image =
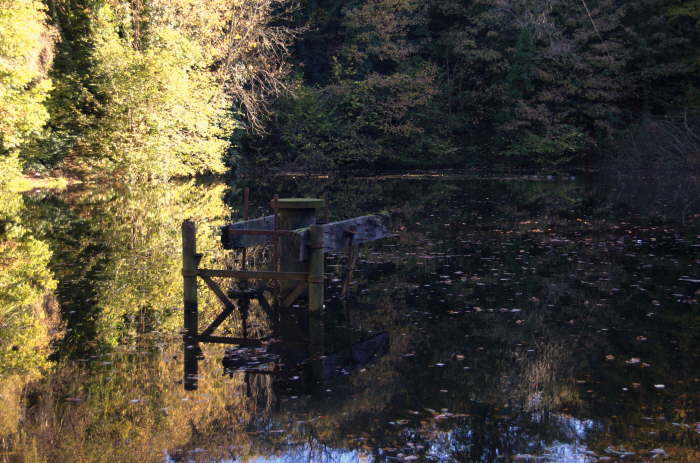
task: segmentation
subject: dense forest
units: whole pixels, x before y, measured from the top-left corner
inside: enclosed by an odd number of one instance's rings
[[[313,169],[463,167],[513,167],[590,166],[601,160],[625,156],[643,163],[692,162],[700,148],[696,129],[700,90],[700,3],[696,0],[460,0],[308,0],[303,2],[263,0],[0,0],[0,178],[7,183],[24,171],[42,175],[60,171],[142,180],[225,172],[228,168],[309,170]]]

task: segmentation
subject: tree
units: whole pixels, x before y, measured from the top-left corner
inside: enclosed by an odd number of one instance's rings
[[[95,89],[100,97],[99,112],[85,135],[83,149],[92,168],[116,170],[129,177],[151,176],[164,178],[202,173],[223,171],[222,159],[228,143],[226,137],[234,127],[223,93],[215,78],[207,69],[208,61],[201,45],[174,28],[151,22],[147,31],[127,23],[132,15],[106,5],[96,9],[92,23],[91,41],[94,45],[92,78]]]
[[[286,71],[284,60],[291,33],[287,27],[272,25],[278,13],[277,4],[284,10],[285,3],[271,0],[241,1],[146,0],[137,2],[121,0],[56,0],[51,3],[52,16],[64,38],[54,72],[57,85],[50,102],[52,138],[43,147],[57,160],[67,156],[70,161],[93,173],[109,173],[132,179],[173,177],[225,171],[223,160],[229,148],[232,132],[246,124],[255,127],[265,109],[266,98],[283,88],[282,79]]]
[[[23,160],[27,159],[27,145],[41,135],[42,128],[48,116],[44,103],[51,88],[51,80],[47,78],[46,73],[51,63],[54,39],[53,33],[46,23],[46,17],[42,3],[36,0],[0,0],[0,184],[4,184],[20,173]]]

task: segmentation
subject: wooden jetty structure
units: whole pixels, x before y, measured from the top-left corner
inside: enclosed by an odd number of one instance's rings
[[[246,289],[248,280],[275,280],[279,282],[279,292],[274,310],[287,310],[304,292],[308,293],[309,324],[318,324],[324,305],[324,257],[326,252],[350,251],[360,244],[390,236],[390,222],[388,214],[374,214],[323,224],[317,222],[317,212],[326,207],[326,200],[319,198],[273,198],[271,204],[274,215],[248,220],[248,203],[249,193],[247,188],[244,195],[244,220],[222,227],[221,241],[225,250],[243,250],[243,261],[240,269],[200,269],[202,254],[197,253],[195,223],[189,220],[182,222],[182,261],[184,316],[184,350],[185,388],[191,390],[197,387],[197,359],[201,351],[198,343],[220,343],[251,347],[261,346],[265,340],[248,338],[244,330],[243,337],[214,336],[214,331],[237,310],[246,318],[250,299],[256,299],[269,314],[273,309],[261,290]],[[199,332],[198,289],[199,277],[223,304],[224,309],[203,331]],[[246,251],[249,247],[273,244],[272,269],[252,271],[246,268]],[[214,278],[236,278],[244,289],[226,293]],[[350,258],[349,277],[356,259]]]

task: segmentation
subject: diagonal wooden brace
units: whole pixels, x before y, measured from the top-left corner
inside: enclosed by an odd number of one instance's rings
[[[207,285],[215,294],[224,305],[225,307],[224,311],[220,313],[212,323],[200,334],[200,338],[210,336],[220,325],[226,318],[232,314],[235,309],[235,305],[233,303],[220,288],[219,285],[208,276],[204,275],[200,275]]]
[[[300,282],[287,296],[281,304],[282,308],[287,308],[291,306],[298,297],[303,293],[307,286],[306,282]]]

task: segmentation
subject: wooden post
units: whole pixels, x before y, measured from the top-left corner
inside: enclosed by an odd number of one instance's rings
[[[243,214],[244,221],[248,221],[249,207],[249,190],[248,186],[244,190]],[[242,270],[246,270],[247,266],[247,248],[243,248],[242,253],[242,264],[241,266]]]
[[[310,234],[309,273],[309,308],[310,316],[317,314],[323,309],[324,297],[324,236],[322,227],[318,225],[311,225],[309,230]]]
[[[199,349],[197,338],[198,330],[197,272],[199,257],[196,252],[196,227],[193,221],[187,220],[182,223],[182,258],[184,321],[184,384],[186,390],[196,390],[198,370],[197,353]]]
[[[316,224],[316,211],[323,206],[323,200],[314,198],[287,198],[279,199],[275,198],[272,205],[277,208],[277,217],[276,230],[294,230]],[[301,272],[308,273],[309,263],[300,259],[298,241],[291,236],[279,236],[279,252],[278,257],[280,265],[279,272]],[[285,281],[280,281],[280,300],[284,301],[297,285],[293,282]]]
[[[278,236],[273,236],[272,243],[273,241],[272,254],[272,263],[273,261],[272,271],[280,272],[280,242]],[[279,223],[278,204],[279,196],[275,194],[271,203],[273,211],[273,230],[276,231],[279,229]]]

